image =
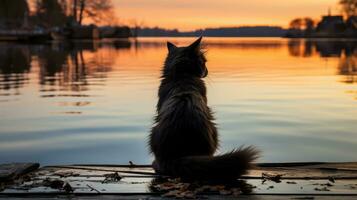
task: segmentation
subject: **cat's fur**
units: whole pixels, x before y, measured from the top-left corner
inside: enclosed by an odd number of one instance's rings
[[[251,163],[258,157],[258,151],[252,147],[241,148],[222,155],[213,156],[218,146],[218,136],[211,110],[207,105],[206,91],[205,82],[201,79],[207,76],[208,71],[205,65],[206,61],[204,54],[201,50],[201,37],[190,45],[186,47],[177,47],[168,41],[167,46],[169,51],[162,72],[162,78],[158,96],[159,98],[157,105],[157,115],[155,119],[155,123],[151,131],[149,142],[150,149],[156,158],[152,165],[158,174],[194,179],[233,179],[237,178],[246,172],[251,167]]]

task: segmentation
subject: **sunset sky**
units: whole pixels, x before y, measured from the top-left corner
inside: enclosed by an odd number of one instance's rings
[[[191,30],[200,28],[226,26],[253,25],[275,25],[287,27],[290,20],[296,17],[308,16],[318,20],[322,15],[327,13],[330,7],[332,14],[340,14],[340,9],[337,4],[339,0],[272,0],[268,1],[264,0],[183,0],[113,0],[116,10],[117,15],[123,23],[134,19],[141,22],[146,26],[157,26],[167,28],[177,28],[180,30]]]

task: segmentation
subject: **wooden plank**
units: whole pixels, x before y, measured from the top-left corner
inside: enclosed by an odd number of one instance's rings
[[[0,199],[19,200],[25,199],[30,200],[38,200],[36,199],[45,200],[51,200],[56,199],[63,200],[61,199],[82,200],[94,200],[99,199],[110,200],[112,199],[123,200],[121,199],[130,200],[144,199],[149,200],[160,200],[173,199],[171,198],[164,198],[160,196],[146,195],[131,195],[133,196],[110,194],[112,195],[80,195],[82,196],[76,195],[39,195],[25,196],[21,195],[17,196],[4,196],[0,195]],[[248,199],[261,200],[334,200],[338,199],[351,200],[356,200],[357,198],[356,196],[336,195],[329,196],[309,195],[250,195],[242,195],[238,197],[238,198],[244,200]],[[202,196],[201,199],[216,200],[222,199],[227,200],[236,199],[237,197],[227,196],[223,197],[220,195],[211,195],[209,196]]]
[[[157,190],[167,183],[158,183],[158,177],[148,165],[141,166],[125,165],[72,165],[70,166],[54,166],[44,167],[30,174],[30,179],[6,188],[0,195],[6,195],[11,196],[22,195],[26,196],[37,195],[49,196],[64,195],[84,196],[101,195],[107,196],[114,195],[125,195],[134,196],[143,195],[150,198],[154,195],[165,194],[166,190]],[[281,163],[279,164],[260,164],[246,176],[234,183],[233,189],[240,189],[249,188],[250,192],[242,192],[251,196],[265,197],[262,199],[269,199],[270,196],[297,196],[299,197],[308,195],[313,197],[330,196],[338,196],[357,197],[357,163]],[[228,185],[215,183],[217,185],[197,185],[197,183],[184,183],[180,181],[174,182],[173,190],[178,190],[175,184],[187,186],[192,189],[193,185],[199,189],[206,186],[211,189],[207,192],[203,192],[211,198],[222,192],[227,193],[232,187],[232,182]],[[70,185],[71,191],[64,189],[64,185]],[[228,196],[219,196],[226,198]],[[172,184],[172,180],[168,185]]]
[[[278,174],[282,175],[281,179],[327,179],[331,177],[335,179],[357,179],[357,163],[330,163],[332,164],[324,163],[281,163],[283,164],[275,163],[267,163],[265,164],[258,164],[258,168],[257,166],[256,169],[250,170],[249,174],[242,177],[245,179],[261,179],[263,173],[276,175]],[[149,175],[155,175],[154,170],[146,165],[142,166],[136,166],[134,167],[126,165],[115,166],[115,165],[106,166],[90,165],[73,165],[71,166],[51,166],[57,168],[62,168],[82,170],[102,171],[111,172],[118,172],[134,174]]]
[[[0,167],[0,182],[10,181],[24,174],[32,171],[38,169],[40,165],[37,163],[12,163],[8,164],[1,164]]]
[[[74,165],[70,166],[49,166],[48,168],[70,169],[77,170],[85,170],[98,171],[115,172],[119,172],[135,174],[150,175],[155,176],[156,174],[152,168],[146,167],[138,167],[124,166],[114,167],[116,166],[110,167],[93,166],[79,165]]]
[[[280,174],[282,175],[282,179],[326,179],[330,178],[339,179],[357,179],[357,162],[339,163],[323,163],[315,162],[313,163],[282,163],[262,164],[258,164],[257,169],[251,171],[248,176],[252,176],[263,173]]]

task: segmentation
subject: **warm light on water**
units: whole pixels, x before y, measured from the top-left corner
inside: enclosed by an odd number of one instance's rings
[[[141,38],[137,43],[121,42],[92,42],[69,44],[43,44],[33,45],[0,43],[0,162],[30,161],[45,164],[86,163],[102,163],[125,164],[130,160],[136,163],[150,163],[152,158],[148,153],[146,138],[150,129],[157,99],[156,94],[159,83],[160,70],[166,53],[166,41],[169,40],[179,45],[184,45],[192,42],[194,38]],[[221,152],[246,144],[253,144],[262,150],[263,156],[259,162],[321,161],[355,161],[357,148],[357,40],[290,40],[274,38],[204,38],[210,76],[206,79],[209,104],[215,112],[220,133],[221,143]]]

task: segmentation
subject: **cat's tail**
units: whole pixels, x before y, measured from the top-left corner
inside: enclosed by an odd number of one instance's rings
[[[242,147],[238,149],[226,154],[215,156],[195,156],[185,157],[167,162],[162,166],[168,175],[191,179],[220,180],[231,180],[236,179],[243,175],[247,173],[248,170],[252,168],[253,163],[259,156],[259,152],[256,148],[252,146]]]

